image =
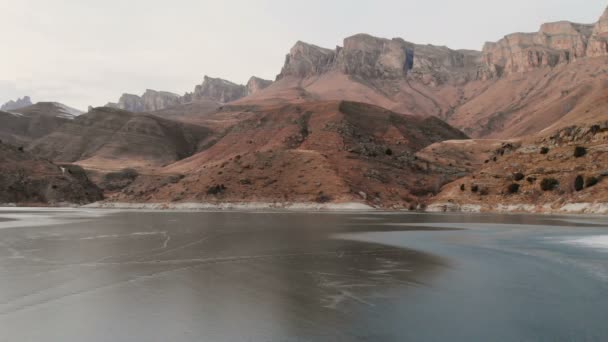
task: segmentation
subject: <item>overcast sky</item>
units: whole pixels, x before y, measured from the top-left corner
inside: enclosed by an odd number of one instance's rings
[[[608,4],[603,0],[299,0],[119,0],[0,0],[0,103],[28,94],[36,101],[57,101],[82,109],[90,105],[98,106],[117,99],[124,92],[140,94],[147,88],[183,93],[201,82],[204,75],[224,78],[244,84],[252,74],[272,80],[279,73],[285,55],[297,40],[331,48],[341,44],[343,38],[358,33],[366,33],[387,38],[400,37],[413,42],[479,50],[485,41],[494,41],[509,33],[520,31],[536,31],[542,22],[564,20],[587,23],[595,22]]]

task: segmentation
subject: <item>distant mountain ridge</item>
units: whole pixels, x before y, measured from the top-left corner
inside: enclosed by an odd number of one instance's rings
[[[219,105],[237,100],[264,89],[273,82],[252,76],[246,85],[241,85],[219,78],[213,78],[205,75],[202,84],[196,85],[193,92],[187,93],[182,96],[167,91],[146,90],[144,94],[140,96],[132,94],[123,94],[117,103],[107,103],[107,107],[115,108],[135,112],[151,112],[158,111],[189,103],[202,101],[215,102]]]
[[[19,98],[16,100],[11,100],[1,106],[0,109],[2,111],[9,111],[29,106],[33,104],[30,97],[28,96],[24,96],[23,98]]]
[[[64,124],[72,120],[83,113],[78,110],[60,103],[52,102],[38,102],[37,104],[11,110],[6,112],[0,110],[0,139],[9,144],[22,146],[26,145],[32,141],[52,132]]]

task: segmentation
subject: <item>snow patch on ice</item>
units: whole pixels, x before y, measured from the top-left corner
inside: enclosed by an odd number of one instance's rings
[[[590,236],[579,238],[570,238],[560,241],[566,244],[595,249],[602,250],[608,252],[608,235],[597,235],[595,236]]]

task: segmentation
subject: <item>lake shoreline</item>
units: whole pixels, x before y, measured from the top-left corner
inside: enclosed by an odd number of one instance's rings
[[[0,208],[8,209],[13,208],[73,208],[96,209],[145,210],[203,211],[213,210],[238,211],[272,210],[283,211],[380,211],[406,213],[454,213],[477,214],[521,214],[544,215],[572,215],[595,216],[608,215],[608,203],[569,203],[554,207],[549,204],[538,205],[528,204],[498,204],[494,205],[464,204],[445,202],[432,203],[424,209],[414,210],[374,207],[364,203],[356,202],[332,203],[297,202],[233,202],[211,203],[192,202],[182,203],[167,203],[163,202],[155,203],[103,202],[97,202],[84,205],[69,203],[60,203],[48,205],[27,203],[19,204],[12,203],[0,204]]]

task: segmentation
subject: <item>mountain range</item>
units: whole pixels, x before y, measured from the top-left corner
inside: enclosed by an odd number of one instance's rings
[[[123,94],[118,101],[77,116],[60,104],[40,104],[0,113],[0,135],[5,142],[22,146],[34,156],[59,163],[70,163],[82,166],[105,192],[107,202],[363,202],[376,207],[413,209],[429,206],[437,210],[472,208],[488,211],[508,202],[526,210],[560,210],[573,203],[604,203],[604,165],[608,115],[608,9],[595,24],[580,24],[563,21],[543,24],[537,32],[509,34],[500,40],[484,44],[481,51],[455,50],[441,46],[416,44],[400,38],[387,39],[360,34],[345,38],[342,46],[330,49],[299,41],[291,48],[274,82],[253,76],[245,86],[206,76],[193,92],[180,95],[165,91],[146,90],[143,95]],[[568,191],[578,178],[598,180],[594,185],[574,191]],[[553,179],[560,185],[548,190],[541,189],[543,179]],[[122,180],[108,187],[108,176]],[[585,156],[574,156],[576,148],[585,149]]]

